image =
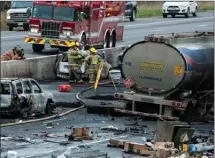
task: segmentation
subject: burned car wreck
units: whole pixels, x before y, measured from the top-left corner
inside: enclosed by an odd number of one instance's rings
[[[29,78],[2,78],[1,80],[0,89],[1,101],[0,112],[1,116],[22,117],[26,117],[30,116],[34,114],[51,114],[55,107],[54,101],[53,94],[49,92],[44,92],[36,80]]]
[[[56,70],[55,74],[56,72],[56,77],[62,79],[67,79],[65,80],[69,79],[69,72],[68,61],[68,57],[67,53],[63,53],[62,55],[57,56],[56,63]],[[111,70],[111,65],[105,61],[102,72],[101,77],[103,79],[107,79],[109,76],[109,70]],[[84,62],[82,66],[83,68],[82,72],[83,70],[82,78],[85,80],[87,80],[89,77],[87,69],[87,64],[85,63]],[[98,55],[100,55],[104,60],[104,52],[99,52]],[[86,56],[90,54],[90,52],[88,51],[86,51]],[[111,71],[110,72],[111,74]]]

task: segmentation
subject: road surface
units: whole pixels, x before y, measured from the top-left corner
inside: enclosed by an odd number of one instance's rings
[[[183,17],[173,18],[168,18],[164,19],[161,17],[148,18],[142,19],[138,19],[134,22],[125,22],[124,33],[124,42],[121,42],[117,44],[119,45],[127,45],[144,39],[144,35],[145,36],[149,34],[163,34],[175,32],[177,33],[184,32],[191,32],[196,30],[201,31],[213,31],[214,27],[213,26],[213,12],[207,12],[205,13],[199,13],[197,18],[192,17],[188,18],[189,19]],[[1,34],[1,53],[9,49],[14,45],[20,45],[25,49],[26,57],[44,56],[57,53],[51,49],[52,50],[41,52],[43,53],[35,53],[32,51],[31,44],[25,43],[24,42],[24,37],[28,34],[27,32],[19,31],[15,31],[11,32],[7,31],[2,31]]]
[[[69,148],[67,147],[73,148],[73,152],[74,151],[80,150],[86,153],[87,150],[100,150],[103,152],[108,152],[108,156],[111,158],[121,157],[122,151],[121,149],[114,148],[110,148],[106,147],[109,139],[113,137],[117,137],[126,136],[122,139],[127,139],[133,141],[141,143],[143,142],[143,137],[149,139],[153,139],[154,135],[155,128],[156,122],[154,121],[143,120],[139,117],[116,117],[108,115],[98,114],[87,114],[85,109],[78,111],[57,119],[39,122],[28,124],[7,127],[1,128],[1,136],[29,138],[36,143],[32,144],[21,141],[1,140],[1,157],[7,155],[7,150],[14,150],[18,152],[18,157],[51,157],[51,154],[58,155],[58,156],[64,152]],[[71,126],[76,127],[89,127],[92,131],[96,132],[95,136],[93,141],[75,142],[66,146],[60,145],[57,143],[50,142],[46,142],[43,140],[48,140],[61,142],[68,140],[64,136],[65,134],[69,135],[71,132]],[[72,93],[58,93],[58,86],[61,84],[66,84],[66,82],[60,81],[59,82],[45,83],[40,83],[44,90],[53,92],[55,97],[60,101],[64,101],[75,102],[75,93],[76,93],[82,90],[87,87],[73,87]],[[210,130],[213,130],[215,124],[211,123],[206,123],[202,124],[198,123],[191,124],[195,129],[195,135],[205,135],[207,136]],[[110,94],[114,93],[114,88],[110,86],[111,87],[99,88],[98,91],[100,95],[105,94]],[[126,128],[131,130],[127,131],[119,131],[111,132],[107,130],[100,130],[104,127],[109,127],[107,126],[112,126],[122,130]],[[56,138],[51,138],[42,136],[38,136],[44,132],[61,135]],[[79,149],[76,149],[78,145],[82,144],[84,143],[88,143],[89,148],[80,147]],[[95,95],[95,91],[90,91],[84,96]],[[47,123],[52,123],[49,126],[54,128],[47,128]],[[119,91],[123,90],[123,88],[118,88]],[[138,122],[138,125],[134,124]]]

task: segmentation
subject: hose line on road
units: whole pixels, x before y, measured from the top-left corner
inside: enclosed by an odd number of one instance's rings
[[[76,99],[83,104],[84,107],[86,107],[86,102],[85,104],[84,99],[82,99],[81,100],[80,95],[94,88],[94,86],[92,86],[88,87],[88,88],[83,90],[80,92],[76,94]],[[106,85],[112,83],[111,81],[107,81],[107,82],[100,83],[97,85],[101,86]]]

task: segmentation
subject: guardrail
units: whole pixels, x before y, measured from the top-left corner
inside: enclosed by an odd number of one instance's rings
[[[56,56],[58,55],[51,55],[49,56],[45,56],[32,58],[28,58],[24,60],[20,61],[1,61],[1,77],[26,77],[33,78],[37,80],[45,80],[52,79],[56,77],[54,71],[55,73]],[[112,67],[116,67],[117,65],[117,56],[126,48],[122,46],[122,47],[103,49],[98,50],[100,53],[100,51],[104,51],[105,59]]]

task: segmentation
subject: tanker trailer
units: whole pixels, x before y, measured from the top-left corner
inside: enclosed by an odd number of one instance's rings
[[[130,46],[126,49],[121,57],[121,61],[120,67],[124,85],[132,91],[130,92],[117,93],[113,96],[125,102],[127,106],[123,109],[114,109],[118,112],[159,118],[164,119],[178,120],[184,113],[191,112],[189,115],[194,115],[198,113],[192,109],[206,109],[205,113],[213,109],[214,96],[213,98],[214,84],[214,33],[208,32],[199,33],[195,32],[195,33],[176,35],[172,34],[171,36],[163,37],[149,36],[143,41],[138,42]]]

